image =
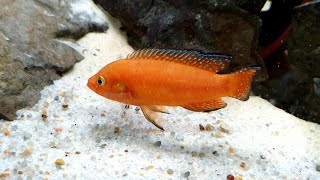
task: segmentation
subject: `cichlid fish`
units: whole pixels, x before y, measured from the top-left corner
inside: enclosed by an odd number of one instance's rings
[[[213,111],[224,107],[227,105],[220,97],[231,97],[243,100],[247,100],[253,76],[260,67],[250,67],[244,68],[238,71],[226,74],[220,74],[221,71],[229,68],[232,57],[230,56],[214,54],[203,54],[197,51],[185,50],[144,49],[135,51],[124,59],[118,60],[107,65],[94,75],[88,81],[88,87],[98,94],[109,99],[123,103],[140,106],[143,113],[147,120],[154,124],[157,127],[163,130],[160,124],[161,118],[157,112],[169,113],[165,106],[181,106],[189,110],[196,111]]]

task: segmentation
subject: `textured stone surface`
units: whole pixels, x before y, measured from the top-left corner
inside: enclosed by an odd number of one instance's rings
[[[18,0],[14,1],[8,0],[1,0],[0,3],[0,104],[0,118],[15,119],[15,111],[26,106],[32,106],[40,97],[40,90],[46,85],[50,84],[53,80],[58,79],[60,74],[70,69],[75,63],[83,58],[81,54],[61,41],[55,38],[78,38],[91,31],[104,31],[108,27],[106,22],[98,8],[93,6],[91,1],[87,0],[76,0],[70,1],[62,0],[38,0],[30,1]]]
[[[298,6],[294,10],[294,16],[292,24],[292,31],[288,39],[288,43],[289,47],[288,49],[289,53],[289,57],[290,63],[294,65],[298,69],[308,74],[309,77],[320,77],[320,24],[320,0]]]
[[[278,86],[280,101],[288,107],[287,111],[297,116],[320,124],[320,97],[317,92],[319,91],[319,83],[318,78],[320,78],[320,2],[319,0],[295,7],[293,13],[292,30],[288,38],[288,58],[290,63],[293,67],[291,72],[286,76],[284,77],[285,81],[281,81],[282,85]]]
[[[113,16],[119,19],[128,33],[128,38],[129,44],[136,48],[158,47],[161,48],[195,49],[207,52],[216,52],[235,56],[235,63],[240,65],[257,64],[263,64],[256,51],[259,22],[259,18],[246,12],[240,8],[250,1],[242,1],[206,0],[200,1],[186,1],[180,0],[176,1],[170,0],[166,1],[162,0],[156,0],[152,1],[146,0],[93,0],[103,7]],[[261,70],[259,74],[259,79],[265,78],[265,71]],[[255,1],[260,7],[263,1]]]

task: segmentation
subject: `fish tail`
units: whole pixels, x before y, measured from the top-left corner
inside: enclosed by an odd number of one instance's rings
[[[249,96],[250,88],[251,88],[251,84],[253,77],[255,74],[260,68],[260,66],[259,66],[253,65],[255,66],[249,66],[233,73],[231,74],[234,75],[234,88],[231,97],[236,98],[240,100],[244,101],[248,100]]]

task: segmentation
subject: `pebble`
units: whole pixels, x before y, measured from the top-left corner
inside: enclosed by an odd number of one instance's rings
[[[135,111],[139,111],[141,109],[139,107],[135,107]]]
[[[260,155],[261,160],[262,159],[266,159],[266,156],[264,155]]]
[[[227,175],[227,180],[234,180],[235,179],[233,175],[232,174],[228,174],[230,175]]]
[[[197,155],[200,157],[205,157],[206,155],[207,154],[202,152]]]
[[[64,160],[62,159],[57,159],[55,162],[56,165],[61,166],[65,164]]]
[[[240,165],[240,167],[245,168],[246,165],[243,161]]]
[[[244,168],[242,169],[246,171],[249,170],[249,168],[245,162],[242,162],[240,165],[241,168]]]
[[[4,136],[9,136],[10,135],[10,131],[6,128],[3,128],[2,133],[3,131]]]
[[[171,169],[168,169],[167,172],[167,174],[171,175],[175,172]]]
[[[217,138],[222,138],[223,136],[223,132],[221,131],[219,131],[213,135]]]
[[[147,166],[146,169],[146,170],[150,170],[154,168],[154,166],[150,165],[151,166]]]
[[[156,141],[154,144],[155,146],[160,147],[161,145],[161,141]]]
[[[316,169],[319,173],[320,171],[320,164],[316,165]]]
[[[220,129],[221,127],[222,132],[229,133],[230,131],[230,126],[229,125],[225,123],[221,123],[220,125]]]
[[[60,95],[61,97],[65,97],[65,92],[61,92]]]
[[[213,126],[209,124],[208,123],[205,127],[205,130],[208,131],[212,131],[213,130]]]
[[[46,109],[42,109],[41,113],[43,120],[44,121],[45,121],[47,117],[47,113]]]
[[[191,152],[192,156],[193,157],[194,157],[198,156],[198,152],[194,151]]]
[[[0,176],[0,178],[5,178],[10,176],[10,174],[8,173],[1,173]]]
[[[62,106],[65,110],[66,109],[68,108],[68,104],[62,104]]]
[[[26,132],[23,137],[24,140],[29,140],[32,136],[32,134],[28,132]]]
[[[116,134],[120,133],[120,128],[119,127],[115,127],[114,132]]]
[[[56,128],[53,129],[58,133],[61,133],[62,132],[62,128],[58,127]]]
[[[184,173],[184,177],[186,178],[190,178],[189,177],[191,173],[188,171]]]
[[[235,151],[235,149],[231,147],[229,147],[228,150],[229,153],[234,153]]]
[[[199,127],[200,131],[204,131],[205,129],[203,125],[199,124]]]
[[[46,100],[43,104],[43,107],[48,107],[49,105],[49,104]]]
[[[59,100],[59,96],[55,96],[54,99],[54,100],[58,101]]]
[[[102,144],[101,143],[100,148],[105,148],[106,146],[106,144]]]
[[[23,151],[20,155],[24,157],[31,155],[32,151],[33,153],[33,148],[34,147],[30,146],[26,148],[27,149]]]

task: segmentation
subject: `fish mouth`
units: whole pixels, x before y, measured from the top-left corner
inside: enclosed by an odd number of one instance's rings
[[[94,91],[94,90],[96,86],[94,83],[93,77],[92,77],[88,79],[87,85],[90,89]]]

